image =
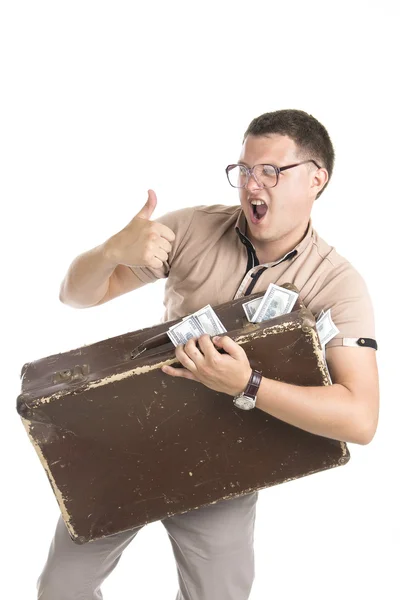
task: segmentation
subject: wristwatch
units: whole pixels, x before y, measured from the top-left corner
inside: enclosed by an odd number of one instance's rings
[[[248,383],[244,391],[238,395],[234,397],[233,402],[235,405],[237,407],[244,410],[249,410],[255,408],[256,403],[256,399],[259,387],[262,379],[262,375],[261,371],[254,370],[253,369]]]

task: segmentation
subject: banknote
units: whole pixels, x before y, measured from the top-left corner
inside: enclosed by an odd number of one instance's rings
[[[204,332],[201,327],[199,323],[193,318],[189,317],[183,321],[171,327],[167,332],[168,336],[176,347],[180,344],[185,344],[192,338],[198,338],[205,333]]]
[[[290,312],[292,309],[298,297],[298,293],[292,291],[271,283],[265,293],[259,305],[252,318],[252,322],[262,322]]]
[[[319,336],[320,342],[323,347],[334,337],[339,333],[339,330],[334,323],[331,316],[331,308],[328,311],[324,313],[322,317],[317,321],[316,326],[317,331]]]
[[[202,328],[204,333],[207,333],[211,336],[217,335],[223,333],[227,331],[221,322],[219,318],[215,312],[209,304],[198,311],[197,311],[191,316],[196,319]]]
[[[204,334],[208,334],[212,336],[223,333],[227,331],[210,305],[207,305],[198,311],[185,317],[182,321],[169,328],[167,333],[174,345],[184,344],[192,338],[198,338]]]
[[[261,303],[262,299],[262,297],[260,297],[253,300],[247,302],[242,305],[248,321],[252,322],[252,320],[257,310]]]

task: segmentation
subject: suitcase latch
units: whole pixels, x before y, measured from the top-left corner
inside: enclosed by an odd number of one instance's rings
[[[69,383],[75,381],[80,381],[86,378],[89,373],[89,365],[85,364],[81,365],[77,365],[71,369],[67,369],[56,372],[53,376],[53,384],[65,383]]]

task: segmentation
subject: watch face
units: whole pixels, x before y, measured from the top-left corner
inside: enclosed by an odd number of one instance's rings
[[[244,410],[249,410],[253,408],[254,408],[255,403],[252,399],[245,396],[242,396],[235,399],[235,405],[240,408]]]

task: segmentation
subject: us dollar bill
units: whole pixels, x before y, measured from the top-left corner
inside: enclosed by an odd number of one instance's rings
[[[248,321],[252,322],[252,320],[255,314],[261,303],[262,299],[262,297],[260,297],[253,300],[247,302],[242,305]]]
[[[324,313],[322,317],[320,317],[316,324],[316,328],[319,336],[320,342],[323,347],[334,337],[339,333],[339,330],[334,323],[331,316],[331,308],[328,311]]]
[[[185,344],[192,338],[198,338],[204,334],[208,334],[211,336],[217,335],[227,331],[210,305],[207,305],[195,313],[186,317],[180,322],[169,328],[167,333],[174,345]]]
[[[198,321],[204,333],[207,333],[211,336],[217,335],[223,333],[227,331],[221,322],[219,318],[215,312],[209,304],[191,315]]]
[[[275,284],[271,283],[266,291],[252,317],[251,322],[257,323],[269,320],[278,316],[289,313],[292,309],[298,297],[298,293],[292,291],[281,287]],[[247,307],[250,315],[252,309]]]
[[[199,324],[194,318],[188,316],[188,318],[177,324],[171,327],[167,332],[169,337],[175,346],[177,346],[180,344],[185,344],[192,338],[196,338],[200,337],[204,333]]]

